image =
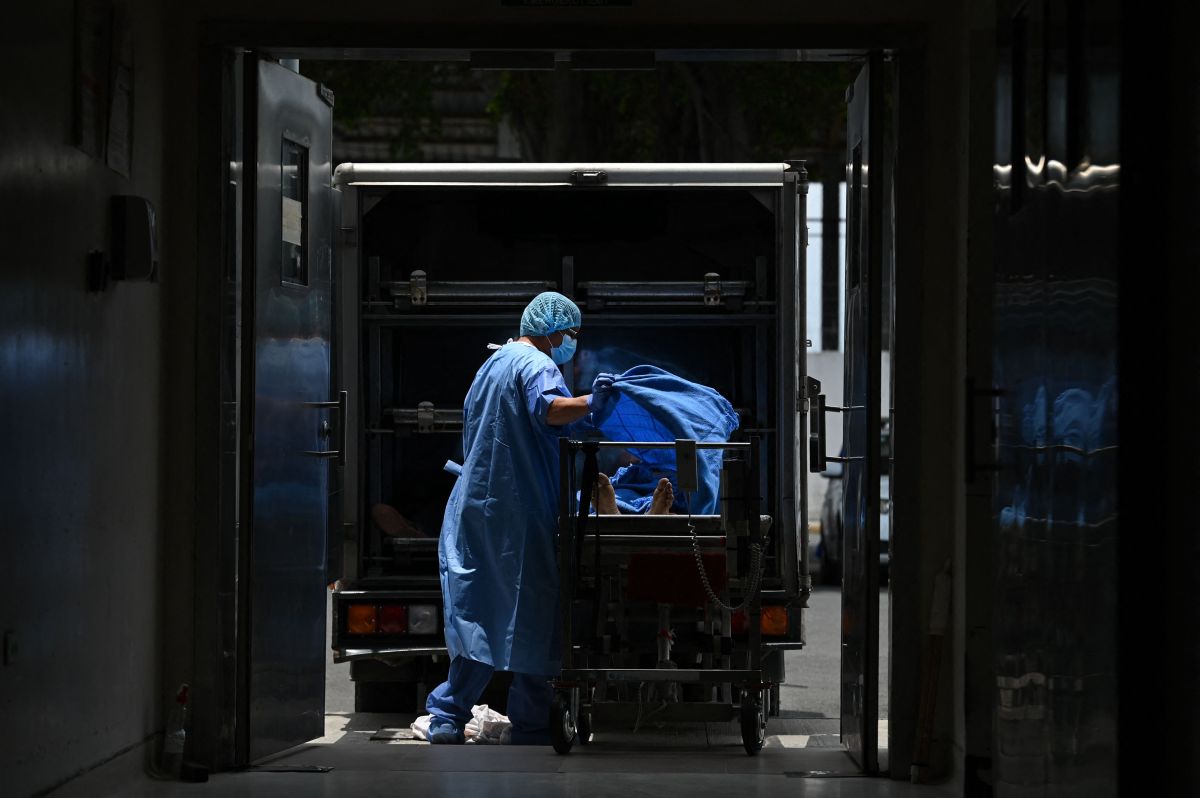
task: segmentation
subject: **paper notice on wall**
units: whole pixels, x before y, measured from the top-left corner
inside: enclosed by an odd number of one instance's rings
[[[75,65],[74,134],[76,146],[91,156],[103,156],[107,124],[112,8],[111,0],[77,0],[75,24]]]
[[[112,33],[112,65],[109,96],[109,107],[105,154],[106,163],[113,170],[126,177],[130,176],[132,166],[133,90],[133,45],[128,17],[119,7],[113,12]]]
[[[298,246],[302,246],[303,206],[300,201],[284,197],[282,201],[282,241]]]

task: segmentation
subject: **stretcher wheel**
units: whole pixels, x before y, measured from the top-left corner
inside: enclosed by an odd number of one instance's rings
[[[592,731],[590,714],[582,711],[576,723],[576,740],[581,745],[587,745],[591,740]]]
[[[557,696],[553,701],[550,714],[550,730],[552,745],[556,752],[563,755],[569,753],[576,739],[576,732],[575,723],[569,708],[569,702],[563,696]]]
[[[760,702],[745,695],[742,702],[740,713],[740,721],[742,741],[747,754],[752,756],[758,754],[764,746],[766,723],[764,713]]]

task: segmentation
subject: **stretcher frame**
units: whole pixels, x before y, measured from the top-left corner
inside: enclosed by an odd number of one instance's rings
[[[562,668],[554,687],[550,721],[552,743],[557,753],[568,754],[575,742],[588,743],[595,723],[633,724],[635,730],[643,719],[657,723],[740,720],[743,746],[750,756],[759,753],[765,740],[769,693],[777,685],[764,677],[761,619],[762,576],[770,517],[760,515],[759,442],[755,436],[750,441],[729,443],[585,441],[563,439],[560,443],[560,505],[558,539]],[[602,613],[612,611],[615,582],[608,576],[609,593],[605,593],[605,564],[635,553],[694,554],[697,580],[703,584],[708,599],[701,613],[714,643],[710,658],[696,653],[702,667],[678,668],[671,661],[670,604],[658,603],[657,667],[612,667],[608,660],[647,655],[645,651],[613,651],[602,634]],[[720,515],[591,515],[591,491],[579,487],[594,484],[600,448],[675,448],[682,443],[700,449],[743,453],[742,459],[723,461]],[[725,553],[726,581],[717,597],[707,577],[700,578],[701,553]],[[593,621],[591,639],[577,639],[575,617],[584,602],[589,603]],[[743,648],[732,627],[731,598],[736,596],[746,615],[746,639]],[[608,692],[638,684],[638,702],[609,699]],[[661,704],[646,715],[643,693],[647,683]],[[709,700],[681,700],[682,685],[693,687]],[[756,552],[742,569],[738,551]],[[576,479],[578,454],[584,454],[582,474]],[[733,667],[734,660],[744,661],[744,667]],[[682,608],[695,617],[695,607]]]

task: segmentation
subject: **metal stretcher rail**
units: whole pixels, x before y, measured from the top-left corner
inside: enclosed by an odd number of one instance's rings
[[[596,445],[602,448],[621,448],[626,449],[630,448],[647,449],[675,449],[675,443],[665,442],[610,441],[587,441],[588,445]],[[696,442],[694,445],[696,449],[707,450],[749,450],[753,444],[738,442]],[[581,446],[585,442],[579,441],[568,441],[573,446]]]
[[[560,439],[558,564],[560,580],[562,666],[549,722],[555,751],[567,754],[577,739],[586,744],[593,721],[631,716],[636,725],[651,713],[659,722],[738,717],[747,754],[757,754],[765,743],[767,698],[776,685],[764,676],[761,619],[766,536],[773,518],[760,514],[759,440],[752,437],[749,443],[585,441]],[[679,485],[694,491],[700,483],[695,450],[733,450],[738,455],[721,459],[721,515],[679,515],[591,514],[592,492],[599,474],[599,449],[676,449]],[[672,605],[693,620],[689,641],[677,644],[686,660],[671,659],[677,636],[672,627]],[[636,698],[623,688],[610,695],[609,685],[636,687]],[[657,612],[657,621],[648,628],[644,620],[646,611]],[[643,705],[653,697],[654,709],[644,716]]]
[[[700,535],[723,534],[723,518],[718,515],[696,515],[692,516],[673,514],[656,515],[640,514],[627,514],[613,515],[590,515],[586,523],[587,531],[592,532],[628,534],[667,534],[676,533],[689,536],[693,528]],[[760,515],[759,519],[764,531],[770,526],[772,519],[770,515]]]

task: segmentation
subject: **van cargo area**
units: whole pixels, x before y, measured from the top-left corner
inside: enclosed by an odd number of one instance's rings
[[[445,465],[462,462],[462,401],[492,345],[517,337],[520,311],[537,293],[553,289],[574,298],[584,313],[578,353],[564,368],[565,380],[575,393],[587,393],[596,375],[648,363],[716,389],[732,403],[741,420],[734,441],[759,437],[762,510],[776,520],[763,576],[764,601],[792,607],[797,621],[787,638],[770,643],[782,676],[782,650],[803,645],[802,609],[808,594],[804,448],[778,443],[797,440],[804,382],[801,333],[806,176],[800,163],[712,165],[514,165],[343,164],[334,172],[342,209],[336,311],[345,334],[338,356],[339,383],[351,387],[342,518],[341,579],[334,597],[333,647],[337,661],[350,661],[359,710],[423,707],[424,695],[444,675],[446,664],[436,546],[443,514],[455,478]],[[611,474],[619,454],[607,449],[601,470]]]

